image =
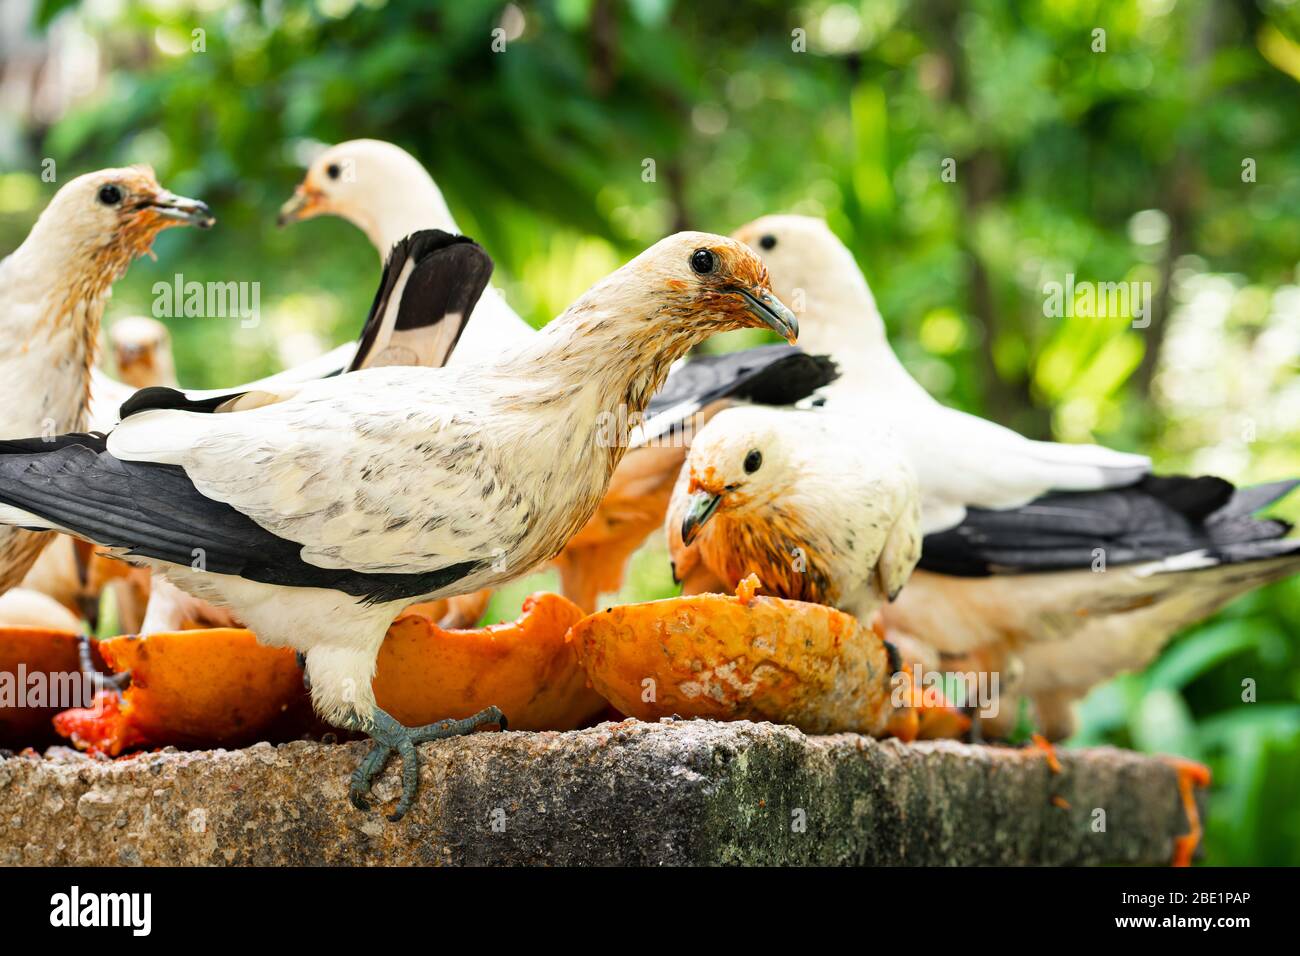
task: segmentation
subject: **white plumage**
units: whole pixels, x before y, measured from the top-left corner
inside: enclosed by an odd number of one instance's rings
[[[760,325],[795,335],[794,317],[770,295],[762,263],[738,242],[707,234],[683,233],[664,240],[600,282],[526,345],[490,363],[437,369],[398,367],[371,369],[308,384],[274,404],[225,414],[158,408],[129,413],[101,449],[90,438],[71,436],[49,452],[32,442],[0,450],[0,521],[68,531],[148,561],[187,592],[228,605],[265,642],[305,651],[314,702],[323,715],[340,725],[362,727],[414,766],[413,736],[376,708],[370,684],[378,649],[390,622],[405,605],[504,583],[554,556],[592,514],[624,449],[628,429],[612,444],[600,441],[602,417],[644,408],[675,358],[711,333]],[[353,796],[358,799],[383,761],[369,761]],[[415,780],[409,773],[399,814],[414,796]]]

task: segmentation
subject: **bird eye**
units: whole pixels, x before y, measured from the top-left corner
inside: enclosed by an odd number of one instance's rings
[[[97,195],[98,201],[105,205],[110,206],[116,205],[122,200],[123,196],[122,190],[117,185],[110,184],[100,187]]]
[[[341,170],[337,163],[331,163],[326,170],[328,177],[332,180],[336,180],[339,178]]]
[[[700,248],[693,252],[690,259],[690,265],[694,272],[701,275],[706,275],[714,272],[717,266],[717,258],[713,252],[706,248]]]
[[[749,451],[744,460],[743,464],[744,470],[747,474],[751,474],[755,472],[761,467],[762,461],[762,455],[759,450],[754,449]]]
[[[759,243],[762,249],[767,250],[773,249],[777,244],[777,240],[775,236],[770,234],[765,234],[760,238]]]

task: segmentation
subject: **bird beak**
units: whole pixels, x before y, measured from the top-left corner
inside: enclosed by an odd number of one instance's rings
[[[693,494],[689,499],[685,516],[682,523],[681,536],[684,544],[689,546],[698,535],[703,525],[707,523],[716,511],[721,501],[721,496],[702,491]]]
[[[309,188],[304,184],[300,184],[295,190],[294,194],[281,206],[277,218],[277,225],[283,227],[291,223],[314,217],[322,211],[321,203],[322,195],[318,190]]]
[[[155,196],[149,203],[147,207],[160,217],[184,224],[194,225],[204,229],[211,228],[216,221],[206,204],[198,200],[176,195],[165,190]]]
[[[734,290],[745,300],[749,311],[754,318],[786,339],[789,343],[795,344],[798,334],[798,322],[794,313],[772,294],[770,290],[755,287],[753,290],[742,288]]]

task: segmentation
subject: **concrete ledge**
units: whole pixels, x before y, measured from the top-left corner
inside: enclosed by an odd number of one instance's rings
[[[750,723],[624,721],[566,733],[487,733],[423,746],[420,801],[397,825],[383,817],[395,804],[399,774],[392,763],[376,786],[377,808],[364,815],[346,803],[347,780],[366,744],[264,743],[236,752],[159,752],[107,762],[55,747],[44,758],[16,757],[0,761],[0,863],[49,865],[606,864],[1165,864],[1172,859],[1174,838],[1188,830],[1173,768],[1159,759],[1107,748],[1061,752],[1062,773],[1052,774],[1042,753],[938,742],[907,745],[848,734],[812,738],[790,727]],[[1106,832],[1093,832],[1095,808],[1105,810]]]

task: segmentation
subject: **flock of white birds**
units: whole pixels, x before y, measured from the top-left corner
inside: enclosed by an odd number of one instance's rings
[[[325,214],[344,217],[367,233],[385,263],[378,292],[358,339],[305,366],[225,391],[187,392],[178,388],[165,327],[147,318],[118,321],[109,338],[118,380],[95,368],[101,319],[112,283],[166,226],[214,223],[204,204],[168,193],[144,167],[91,172],[60,187],[22,245],[0,264],[0,370],[11,393],[0,416],[0,587],[0,615],[22,623],[39,617],[40,591],[68,605],[93,551],[125,559],[154,580],[132,624],[144,632],[174,629],[182,619],[245,623],[265,643],[299,650],[317,710],[336,726],[367,732],[376,743],[351,780],[351,798],[359,807],[390,754],[404,758],[399,818],[416,798],[417,744],[506,720],[494,707],[470,718],[408,729],[377,707],[370,688],[376,656],[389,624],[408,604],[450,597],[449,625],[473,623],[492,588],[555,561],[566,593],[588,611],[619,584],[628,556],[661,528],[685,593],[729,589],[756,572],[767,594],[830,604],[883,629],[904,662],[936,671],[983,669],[1001,674],[999,706],[982,730],[1003,736],[1026,708],[1053,739],[1070,733],[1070,704],[1100,680],[1148,662],[1171,635],[1242,593],[1300,569],[1300,544],[1284,522],[1253,517],[1298,481],[1238,489],[1221,479],[1152,476],[1148,459],[1095,446],[1034,441],[933,400],[894,356],[870,290],[851,253],[819,219],[767,216],[727,237],[690,231],[664,238],[598,283],[538,332],[489,283],[492,259],[459,231],[436,184],[416,159],[392,144],[360,139],[324,150],[280,213],[281,224]],[[691,348],[715,332],[763,327],[799,344],[689,359]]]

